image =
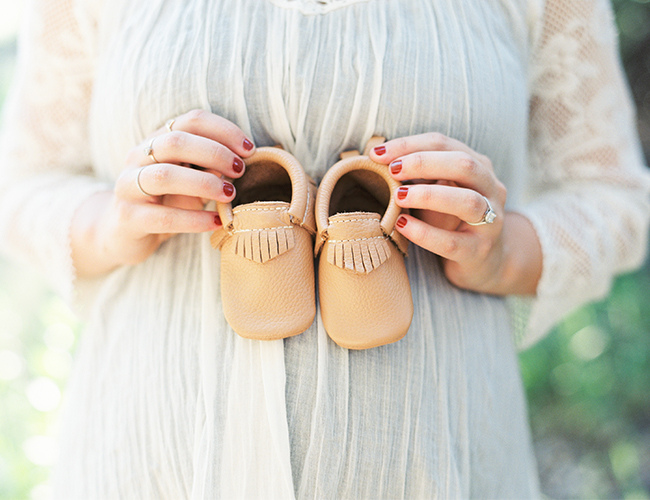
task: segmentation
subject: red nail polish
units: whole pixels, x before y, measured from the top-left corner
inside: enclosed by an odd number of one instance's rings
[[[233,167],[233,171],[237,173],[241,173],[242,172],[244,168],[244,164],[242,160],[240,158],[236,157],[234,158],[232,169]]]
[[[408,221],[408,220],[406,217],[402,216],[400,216],[396,222],[396,225],[400,228],[404,228],[406,225]]]
[[[395,175],[400,173],[402,169],[402,161],[401,159],[393,161],[390,165],[390,172]]]
[[[253,149],[254,145],[249,139],[245,138],[243,142],[243,146],[246,151],[249,151]]]
[[[215,225],[220,226],[222,226],[222,222],[220,217],[218,214],[214,216],[214,221]]]
[[[234,186],[230,183],[226,181],[224,181],[223,184],[223,191],[226,196],[231,196],[234,192],[235,191]]]
[[[402,186],[398,188],[397,195],[398,199],[402,200],[405,199],[408,193],[408,187],[404,186]]]
[[[373,150],[376,155],[380,156],[386,153],[386,149],[384,145],[378,145],[380,146],[376,146]]]

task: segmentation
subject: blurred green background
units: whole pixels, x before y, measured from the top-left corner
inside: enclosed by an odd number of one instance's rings
[[[552,334],[520,356],[522,371],[528,394],[530,414],[543,491],[548,498],[623,499],[650,499],[650,260],[639,272],[619,277],[608,300],[587,306],[566,319]],[[56,421],[80,326],[63,302],[54,295],[33,272],[0,260],[0,500],[47,499],[49,467],[56,459]],[[639,129],[648,159],[650,155],[650,0],[613,0],[621,36],[621,53],[639,111]],[[15,52],[15,34],[21,14],[21,2],[0,1],[0,104],[4,99],[14,66]]]

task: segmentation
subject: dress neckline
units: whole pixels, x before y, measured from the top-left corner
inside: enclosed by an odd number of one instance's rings
[[[362,2],[367,2],[370,0],[267,0],[271,3],[281,8],[297,10],[306,15],[312,15],[323,14],[339,8]]]

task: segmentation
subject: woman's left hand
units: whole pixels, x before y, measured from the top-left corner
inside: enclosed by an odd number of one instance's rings
[[[398,219],[397,230],[412,242],[442,257],[446,277],[457,286],[474,291],[497,294],[521,293],[534,294],[541,272],[541,250],[537,236],[530,222],[521,215],[505,211],[506,189],[496,176],[490,159],[476,152],[461,142],[438,133],[430,133],[392,140],[374,148],[369,156],[376,162],[389,165],[392,177],[405,183],[395,195],[399,206],[410,209],[413,215],[403,215]],[[489,208],[497,215],[492,222],[474,225],[484,220]]]

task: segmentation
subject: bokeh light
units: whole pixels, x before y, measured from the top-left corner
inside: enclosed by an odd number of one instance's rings
[[[36,410],[44,412],[51,412],[57,408],[61,400],[61,392],[58,386],[52,379],[45,377],[39,377],[29,383],[26,390],[26,394],[29,402]]]
[[[599,327],[595,325],[588,325],[577,332],[573,335],[570,341],[570,346],[571,350],[577,357],[583,361],[588,361],[599,357],[605,350],[609,341],[609,336]]]
[[[36,465],[45,466],[52,466],[56,463],[57,457],[57,442],[54,437],[37,435],[29,438],[24,442],[22,448],[28,460]]]

